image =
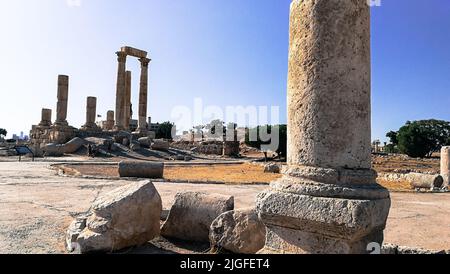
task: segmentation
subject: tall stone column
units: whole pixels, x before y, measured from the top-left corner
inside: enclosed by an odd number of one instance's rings
[[[93,130],[98,128],[95,122],[96,118],[96,114],[97,98],[95,97],[87,97],[86,114],[86,123],[83,127],[83,129],[88,130]]]
[[[60,75],[58,76],[57,105],[57,111],[56,116],[57,114],[55,125],[62,126],[66,126],[68,125],[67,120],[68,98],[69,78],[69,76],[64,75]]]
[[[124,104],[124,109],[125,113],[124,118],[124,126],[125,130],[129,130],[130,129],[131,109],[131,71],[126,71],[126,88]]]
[[[444,179],[444,185],[446,186],[450,186],[450,146],[446,146],[441,149],[441,174]]]
[[[294,0],[291,5],[288,90],[288,166],[283,171],[283,178],[271,184],[271,188],[257,196],[257,211],[267,227],[266,247],[260,253],[367,253],[367,245],[372,242],[382,245],[384,230],[390,206],[389,192],[376,183],[377,175],[371,164],[371,101],[370,10],[366,0]]]
[[[123,124],[125,112],[124,107],[124,103],[126,92],[126,62],[127,54],[120,51],[116,53],[118,57],[118,70],[117,75],[116,98],[116,108],[115,113],[116,117],[116,121],[115,130],[124,130],[124,122]]]
[[[41,120],[39,124],[40,127],[50,127],[52,123],[51,118],[52,114],[52,110],[51,109],[47,109],[43,108],[41,114]]]
[[[139,60],[141,63],[140,89],[139,96],[139,108],[138,127],[138,131],[145,132],[148,130],[147,121],[147,114],[148,92],[148,67],[149,63],[151,60],[147,58],[140,58]]]

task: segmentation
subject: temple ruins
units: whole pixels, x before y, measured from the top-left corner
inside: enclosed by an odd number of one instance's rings
[[[97,112],[97,97],[87,97],[86,104],[86,123],[79,129],[70,126],[67,120],[67,114],[69,103],[69,76],[63,75],[58,75],[57,90],[57,96],[56,119],[54,123],[51,122],[52,109],[42,109],[41,120],[39,124],[33,126],[30,134],[32,147],[35,151],[36,155],[40,155],[39,151],[44,146],[48,144],[63,144],[76,137],[98,137],[113,136],[121,131],[127,131],[131,133],[132,127],[131,81],[132,71],[126,71],[126,62],[127,56],[137,57],[141,63],[141,71],[139,93],[139,112],[137,130],[133,133],[136,139],[140,137],[150,137],[154,138],[155,133],[150,130],[147,121],[148,85],[148,67],[151,60],[147,58],[147,52],[141,50],[126,46],[116,53],[119,61],[117,77],[116,102],[115,111],[111,110],[107,112],[107,120],[96,124]]]

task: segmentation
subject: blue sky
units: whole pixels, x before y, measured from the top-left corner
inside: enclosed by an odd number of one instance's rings
[[[232,105],[279,106],[281,123],[286,121],[286,93],[289,11],[289,0],[82,0],[76,6],[77,0],[0,0],[0,32],[2,39],[0,46],[0,125],[11,133],[28,132],[33,124],[39,123],[41,107],[56,109],[56,82],[58,73],[70,75],[69,105],[68,121],[75,126],[81,126],[85,119],[85,101],[87,96],[98,96],[98,113],[105,117],[107,110],[114,110],[117,60],[114,53],[124,44],[148,50],[151,59],[149,85],[149,115],[156,121],[170,120],[173,108],[182,105],[193,108],[194,98],[202,98],[204,105],[216,105],[223,107]],[[398,128],[408,120],[433,118],[450,120],[450,2],[446,0],[381,0],[382,6],[372,8],[372,25],[373,87],[372,92],[373,138],[383,138],[387,131]],[[133,105],[137,114],[139,62],[130,58],[127,65],[133,72]]]

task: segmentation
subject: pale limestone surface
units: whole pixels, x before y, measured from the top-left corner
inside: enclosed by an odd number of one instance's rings
[[[389,192],[376,184],[376,172],[371,169],[371,158],[370,29],[370,9],[366,1],[338,0],[294,0],[291,5],[289,66],[288,71],[288,166],[283,172],[285,176],[257,197],[257,211],[267,227],[266,247],[260,253],[366,253],[367,244],[371,242],[382,243],[384,229],[390,206]]]
[[[266,230],[264,224],[260,221],[254,208],[247,208],[243,209],[238,209],[221,214],[211,225],[209,239],[214,250],[219,251],[223,249],[238,254],[254,254],[264,247],[265,242]]]
[[[162,210],[162,204],[161,197],[152,183],[148,181],[144,182],[134,182],[113,190],[98,197],[94,203],[90,212],[90,216],[86,220],[86,226],[78,236],[75,241],[81,253],[87,253],[95,251],[105,251],[109,252],[119,250],[128,247],[132,247],[142,245],[160,235],[160,217]],[[72,245],[68,245],[69,251],[72,251]],[[72,238],[70,235],[72,230],[68,232],[68,238]],[[78,223],[77,219],[74,223]]]
[[[209,242],[209,233],[212,222],[223,213],[234,209],[234,197],[220,194],[212,194],[196,192],[184,192],[176,194],[175,201],[170,210],[168,217],[161,230],[161,236],[191,241],[205,242]]]

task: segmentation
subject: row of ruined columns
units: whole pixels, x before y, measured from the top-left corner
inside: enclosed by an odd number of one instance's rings
[[[115,130],[129,130],[130,125],[129,124],[131,117],[131,72],[126,70],[126,65],[127,53],[120,51],[116,53],[118,57],[118,67],[116,93],[116,109],[115,116],[116,119]],[[139,92],[139,96],[138,131],[145,132],[148,130],[147,119],[148,88],[148,67],[151,60],[145,57],[141,57],[139,60],[141,64],[141,71]]]
[[[69,125],[67,121],[68,101],[69,81],[69,77],[65,75],[59,75],[58,78],[57,101],[56,119],[54,125],[51,120],[52,114],[52,110],[50,109],[43,108],[41,114],[41,120],[38,126],[45,127],[49,127],[53,125],[59,127],[68,127]],[[86,106],[86,123],[82,127],[83,130],[99,130],[99,129],[96,123],[97,111],[97,97],[87,97]],[[107,116],[106,129],[113,130],[114,126],[114,111],[108,111]]]

